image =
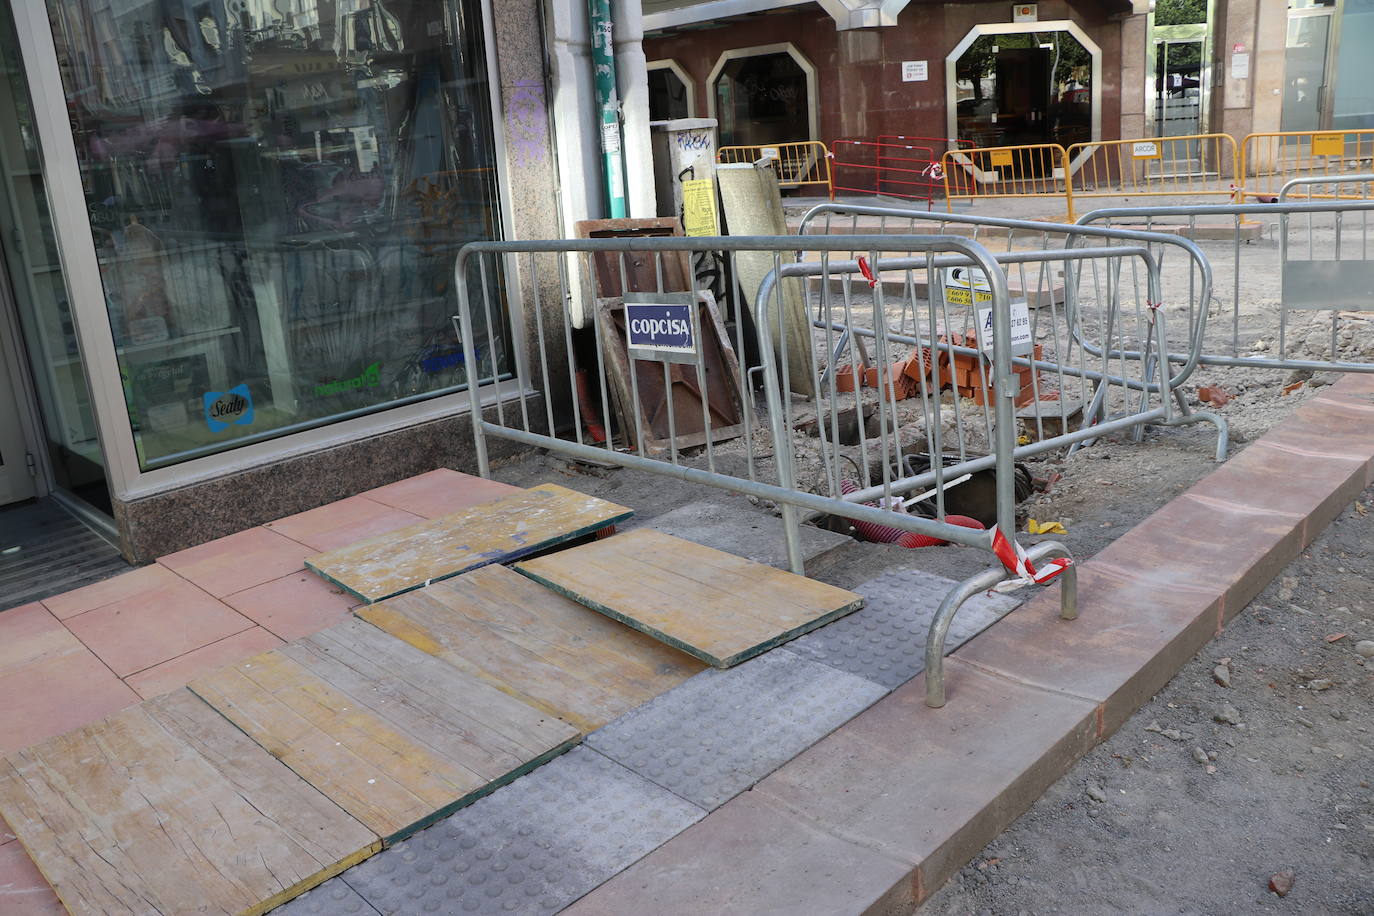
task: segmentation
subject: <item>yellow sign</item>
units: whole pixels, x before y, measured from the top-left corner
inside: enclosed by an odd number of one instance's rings
[[[1013,165],[1013,152],[1010,150],[992,150],[989,154],[990,164],[994,167]]]
[[[714,183],[711,179],[693,179],[682,181],[683,217],[684,230],[688,236],[719,236]]]
[[[1333,133],[1331,134],[1313,134],[1311,142],[1311,151],[1313,156],[1343,156],[1345,152],[1345,135],[1341,133]]]

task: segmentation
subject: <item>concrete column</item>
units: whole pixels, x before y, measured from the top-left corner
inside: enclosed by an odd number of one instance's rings
[[[1121,22],[1120,138],[1146,137],[1146,113],[1153,94],[1149,81],[1147,64],[1149,49],[1148,15],[1141,13],[1129,16]],[[1104,137],[1108,135],[1108,125],[1103,124]]]

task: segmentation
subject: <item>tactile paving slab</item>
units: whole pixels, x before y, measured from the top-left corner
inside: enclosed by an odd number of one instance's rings
[[[705,812],[593,751],[580,747],[389,849],[347,873],[347,882],[381,913],[548,914],[558,912],[703,817]]]
[[[911,569],[888,572],[853,589],[865,598],[864,608],[788,643],[784,650],[893,688],[900,686],[924,670],[924,655],[929,629],[938,606],[957,584],[953,580]],[[1022,603],[1012,596],[993,593],[978,595],[966,602],[957,613],[946,639],[946,655],[988,627]]]
[[[378,911],[340,877],[336,876],[303,895],[271,911],[272,916],[378,916]]]
[[[790,653],[771,652],[728,670],[706,670],[588,736],[584,742],[649,779],[708,810],[713,809],[749,787],[887,694],[887,687]]]

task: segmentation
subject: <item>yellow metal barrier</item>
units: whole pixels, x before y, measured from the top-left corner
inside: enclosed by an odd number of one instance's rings
[[[1219,196],[1233,198],[1237,192],[1238,158],[1236,141],[1229,134],[1200,134],[1180,136],[1083,142],[1067,147],[1067,158],[1073,168],[1070,180],[1075,198],[1120,197],[1174,197]]]
[[[1073,189],[1068,179],[1068,161],[1065,148],[1058,144],[1035,144],[1028,145],[952,150],[945,153],[941,161],[946,199],[951,206],[956,200],[1058,196],[1064,198],[1068,218],[1073,219]]]
[[[1290,198],[1367,199],[1374,195],[1366,184],[1343,184],[1337,192],[1334,182],[1344,176],[1370,173],[1374,168],[1374,129],[1340,131],[1250,133],[1242,140],[1241,151],[1245,177],[1243,192],[1245,196],[1266,199],[1276,197],[1285,182],[1293,178],[1330,176],[1334,186],[1310,185],[1290,194]]]
[[[726,146],[718,148],[716,161],[723,164],[752,163],[765,158],[772,159],[772,166],[778,174],[779,188],[794,188],[806,185],[822,185],[829,191],[832,183],[829,151],[823,142],[817,141],[798,141],[794,142],[741,146]]]

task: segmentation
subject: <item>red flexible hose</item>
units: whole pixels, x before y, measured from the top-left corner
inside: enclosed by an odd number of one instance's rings
[[[946,545],[947,541],[927,535],[907,531],[891,526],[868,522],[851,520],[851,524],[862,539],[877,543],[895,543],[906,548],[914,548]],[[946,515],[945,522],[962,527],[982,530],[986,527],[980,522],[969,517],[957,515]],[[846,494],[855,492],[859,489],[858,485],[849,480],[841,480],[841,491]],[[876,504],[866,503],[871,506]]]

